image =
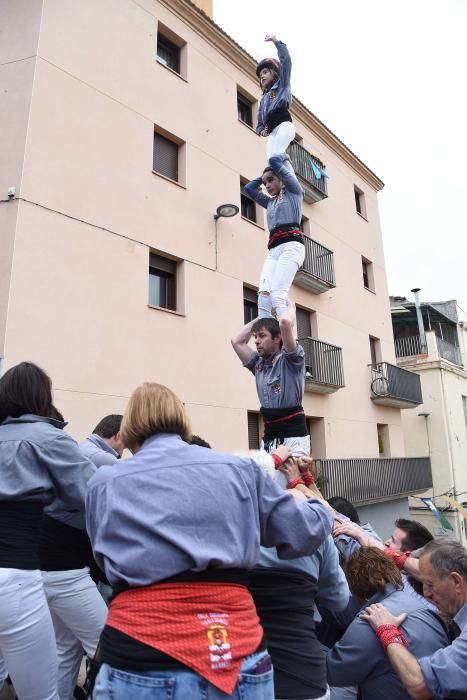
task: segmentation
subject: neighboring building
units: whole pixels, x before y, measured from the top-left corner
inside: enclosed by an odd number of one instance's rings
[[[240,193],[241,183],[263,171],[266,143],[253,132],[260,94],[253,59],[209,18],[210,0],[200,3],[204,12],[187,0],[123,0],[119,2],[20,0],[0,4],[0,67],[3,145],[0,172],[0,225],[3,253],[0,262],[0,352],[6,368],[26,358],[41,364],[54,379],[56,402],[78,440],[87,434],[100,415],[123,412],[131,389],[144,380],[163,381],[183,398],[197,432],[223,451],[258,445],[261,429],[254,383],[232,351],[229,340],[255,309],[257,281],[268,241],[262,211]],[[430,486],[430,467],[424,448],[411,461],[404,458],[400,410],[422,402],[418,377],[396,367],[377,199],[382,181],[297,99],[292,110],[298,137],[289,150],[306,193],[302,225],[306,236],[306,259],[291,293],[298,306],[298,334],[307,354],[307,388],[304,405],[310,424],[314,455],[321,460],[327,492],[343,494],[367,509],[387,501],[386,532],[397,514],[407,513],[407,494]],[[221,203],[237,204],[241,214],[231,219],[212,217]],[[312,167],[312,162],[326,168],[328,180]]]
[[[453,534],[467,544],[466,522],[462,514],[448,503],[440,494],[450,494],[458,502],[467,506],[467,400],[466,327],[458,318],[456,301],[452,301],[420,304],[423,331],[420,335],[415,304],[403,297],[390,297],[395,346],[398,365],[418,374],[421,380],[423,402],[416,411],[402,413],[402,424],[407,456],[428,452],[431,457],[433,480],[433,489],[421,496],[436,496],[435,503],[443,512],[453,528]],[[438,521],[419,499],[410,499],[410,511],[414,519],[421,521],[438,534],[445,534]]]

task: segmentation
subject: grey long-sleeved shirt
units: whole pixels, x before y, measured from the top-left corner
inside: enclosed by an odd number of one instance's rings
[[[302,219],[303,200],[304,192],[290,164],[284,164],[287,159],[286,154],[278,154],[269,159],[268,164],[276,174],[283,181],[283,186],[279,194],[273,197],[266,194],[261,190],[262,176],[259,176],[245,185],[243,189],[246,195],[267,210],[267,224],[269,231],[286,224],[300,224]]]
[[[289,109],[292,102],[292,95],[290,82],[292,65],[291,58],[286,45],[278,40],[275,44],[277,50],[280,63],[280,73],[279,78],[263,95],[261,99],[258,112],[256,132],[260,135],[266,125],[268,115],[272,112],[279,109]]]
[[[339,642],[327,654],[327,666],[328,682],[330,686],[360,686],[364,700],[408,700],[409,697],[393,669],[371,626],[365,621],[357,617],[350,625]],[[434,613],[424,608],[412,597],[388,584],[384,594],[376,593],[364,606],[380,602],[395,616],[405,612],[409,613],[408,617],[401,627],[409,643],[409,650],[418,657],[433,654],[436,650],[449,645],[449,639],[445,627]]]
[[[97,469],[80,452],[76,442],[63,431],[64,422],[39,416],[26,414],[16,418],[7,418],[0,426],[0,501],[25,501],[42,503],[53,517],[75,527],[84,527],[84,508],[86,483]]]
[[[280,558],[294,558],[313,553],[329,534],[333,523],[332,512],[318,500],[298,501],[279,487],[254,461],[187,444],[174,434],[158,434],[145,440],[140,450],[130,459],[100,468],[89,483],[86,512],[88,530],[96,560],[112,584],[123,580],[131,586],[145,586],[187,571],[203,571],[209,568],[252,568],[259,558],[260,546],[276,547]]]

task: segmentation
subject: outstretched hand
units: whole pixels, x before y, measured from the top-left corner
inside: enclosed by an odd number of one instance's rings
[[[278,41],[277,37],[273,34],[267,34],[264,40],[266,41],[270,41],[274,42]]]
[[[360,618],[366,621],[376,630],[379,626],[387,624],[399,627],[404,622],[407,617],[407,613],[403,613],[398,616],[393,616],[381,603],[377,603],[371,605],[365,609],[365,612],[360,614]]]
[[[297,464],[294,458],[290,457],[280,468],[280,471],[284,473],[287,479],[288,483],[289,483],[295,479],[300,477],[300,472]]]

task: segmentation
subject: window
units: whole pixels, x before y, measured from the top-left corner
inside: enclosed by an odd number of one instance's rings
[[[238,119],[252,128],[253,124],[252,103],[249,99],[239,92],[237,90],[237,101]]]
[[[300,229],[305,235],[310,236],[310,225],[308,217],[302,216],[302,219],[300,225]]]
[[[176,310],[176,285],[177,263],[173,260],[164,257],[154,253],[150,253],[149,266],[149,294],[148,301],[149,305],[168,309],[172,310]]]
[[[362,257],[362,270],[363,284],[365,288],[371,291],[374,291],[374,284],[373,265],[370,261]]]
[[[248,412],[248,443],[249,449],[260,449],[259,424],[259,414],[252,412]]]
[[[243,186],[248,182],[242,178],[240,180],[241,202],[241,213],[242,217],[256,223],[257,219],[256,214],[256,206],[254,201],[250,199],[247,195],[243,193]]]
[[[248,287],[243,287],[244,313],[244,323],[246,324],[250,322],[255,319],[258,315],[257,304],[257,291]]]
[[[180,182],[181,178],[180,167],[180,153],[183,147],[182,142],[164,132],[162,134],[155,126],[153,152],[153,171],[170,179],[176,182]]]
[[[171,41],[165,36],[158,31],[157,40],[157,61],[170,68],[180,74],[180,54],[181,52],[180,47]]]
[[[466,429],[467,431],[467,396],[462,396],[463,406]]]
[[[375,364],[381,361],[380,344],[380,340],[372,336],[369,336],[370,354],[371,360],[371,364]]]
[[[310,311],[297,307],[296,310],[296,315],[297,337],[299,340],[310,337],[312,336],[311,327]]]
[[[378,447],[379,457],[389,457],[390,455],[389,432],[389,428],[387,424],[377,424]]]
[[[357,213],[366,219],[367,216],[366,213],[365,195],[360,189],[354,186],[354,192],[356,209]]]

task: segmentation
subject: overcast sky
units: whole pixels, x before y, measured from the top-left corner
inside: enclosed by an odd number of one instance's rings
[[[214,0],[214,20],[256,59],[275,54],[273,45],[263,43],[265,33],[274,33],[288,45],[293,61],[292,92],[386,183],[379,200],[390,294],[411,296],[410,289],[419,285],[423,301],[456,299],[461,308],[467,311],[467,64],[467,0],[267,0]]]

